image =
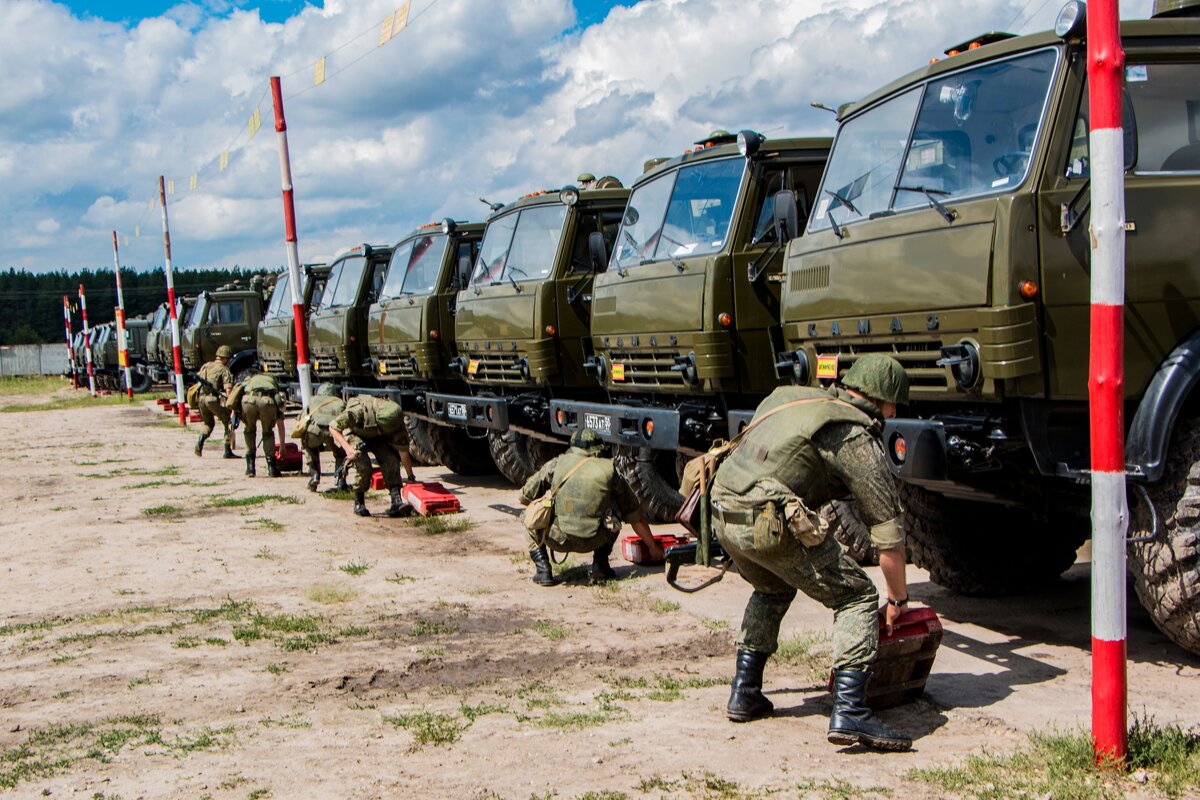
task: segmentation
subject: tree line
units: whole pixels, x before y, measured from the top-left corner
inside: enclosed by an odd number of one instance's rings
[[[34,273],[11,268],[6,272],[0,270],[0,345],[29,344],[64,341],[62,298],[67,295],[71,304],[72,330],[80,330],[82,325],[78,296],[79,284],[84,286],[87,300],[89,324],[96,325],[115,320],[116,294],[115,277],[112,270],[83,270]],[[166,284],[164,268],[147,271],[121,270],[123,294],[127,319],[151,314],[166,300]],[[231,269],[173,269],[177,295],[191,295],[236,281],[247,286],[251,278],[260,272],[235,267]]]

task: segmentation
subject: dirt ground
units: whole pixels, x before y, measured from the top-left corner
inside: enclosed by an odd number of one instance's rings
[[[800,597],[785,621],[784,637],[801,642],[791,663],[769,662],[765,684],[777,716],[744,726],[724,720],[739,615],[750,591],[736,574],[697,596],[669,589],[659,568],[637,568],[615,558],[619,582],[592,588],[578,559],[563,586],[536,588],[518,522],[506,513],[517,493],[498,478],[460,479],[438,467],[417,468],[418,475],[456,489],[473,528],[438,533],[399,519],[353,517],[349,501],[308,493],[301,477],[246,479],[243,461],[222,460],[218,441],[198,460],[191,452],[195,434],[170,427],[171,416],[142,403],[0,414],[0,564],[0,768],[21,796],[244,798],[525,798],[802,797],[938,797],[938,791],[905,776],[911,768],[950,764],[982,750],[1011,751],[1031,732],[1089,725],[1089,571],[1085,555],[1050,592],[1000,600],[955,598],[910,567],[911,597],[938,610],[947,631],[924,699],[882,715],[915,737],[912,753],[887,755],[834,747],[824,740],[830,701],[822,689],[820,647],[832,619],[828,611]],[[1129,591],[1130,710],[1187,727],[1200,721],[1200,662],[1165,640]],[[367,503],[380,513],[387,501],[378,491]],[[35,399],[8,396],[0,405]]]

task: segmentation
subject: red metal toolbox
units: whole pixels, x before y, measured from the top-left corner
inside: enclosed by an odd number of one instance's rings
[[[301,472],[303,469],[303,458],[299,446],[295,443],[291,442],[287,442],[276,446],[276,464],[278,469],[283,472]]]
[[[893,634],[888,635],[881,615],[878,654],[872,665],[872,676],[867,693],[868,704],[875,709],[882,709],[913,701],[923,693],[943,636],[943,627],[934,610],[929,608],[917,608],[904,612],[894,626]],[[832,673],[828,688],[832,692]]]
[[[627,561],[637,564],[660,564],[662,560],[654,561],[649,559],[646,546],[637,534],[626,535],[621,540],[621,555]],[[654,538],[664,551],[673,546],[687,543],[689,538],[666,534],[655,534]]]
[[[372,474],[370,488],[374,490],[379,490],[386,489],[386,483],[380,470],[375,470]]]
[[[413,508],[416,512],[424,516],[461,512],[461,506],[457,497],[446,489],[440,482],[411,482],[405,484],[402,490],[402,496]]]

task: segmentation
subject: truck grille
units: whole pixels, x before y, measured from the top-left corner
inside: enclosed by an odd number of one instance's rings
[[[286,363],[283,358],[272,358],[262,357],[260,353],[259,362],[264,372],[273,376],[285,376],[289,374]]]
[[[952,383],[953,379],[948,367],[937,366],[936,362],[941,357],[942,339],[923,339],[922,340],[870,343],[815,343],[817,355],[839,355],[839,376],[849,368],[859,356],[871,353],[882,353],[893,357],[903,365],[913,389],[946,390]]]
[[[404,354],[393,354],[389,355],[381,354],[377,356],[380,364],[387,367],[380,370],[381,377],[392,378],[414,378],[418,376],[417,361],[415,356]]]
[[[614,350],[609,351],[608,357],[614,367],[618,365],[623,367],[624,375],[622,380],[613,380],[611,385],[623,387],[645,386],[654,387],[682,387],[686,384],[683,372],[672,370],[680,351],[640,350]]]
[[[505,383],[522,384],[527,383],[517,366],[523,353],[517,352],[501,353],[492,351],[468,353],[468,381],[492,384],[501,384]],[[469,367],[471,362],[476,362],[476,367],[474,373],[470,374]]]

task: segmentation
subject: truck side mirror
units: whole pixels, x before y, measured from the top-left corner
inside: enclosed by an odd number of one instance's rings
[[[1128,90],[1124,90],[1122,94],[1123,104],[1123,169],[1127,172],[1131,170],[1136,166],[1138,158],[1138,145],[1137,124],[1133,106]]]
[[[459,255],[457,266],[457,283],[456,288],[461,289],[465,289],[468,285],[470,277],[472,265],[472,259],[470,253],[463,253]]]
[[[799,234],[799,211],[795,196],[791,191],[784,190],[774,194],[774,213],[773,217],[776,235],[776,241],[779,246],[784,245]]]
[[[599,273],[604,271],[608,260],[608,255],[603,233],[599,231],[594,231],[589,234],[588,240],[589,262],[590,271],[593,273]]]

